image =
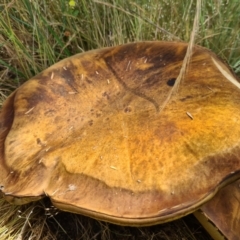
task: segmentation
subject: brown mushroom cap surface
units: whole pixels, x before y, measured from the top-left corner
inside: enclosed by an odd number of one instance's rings
[[[203,213],[221,232],[225,237],[227,239],[235,240],[239,239],[240,233],[240,227],[239,229],[240,223],[240,179],[226,186],[222,189],[215,195],[213,199],[212,199],[201,207]]]
[[[80,213],[99,219],[126,225],[150,225],[175,219],[191,212],[214,196],[218,189],[240,176],[240,94],[239,83],[225,64],[208,50],[198,46],[194,47],[192,58],[185,77],[181,82],[176,96],[173,96],[162,111],[162,106],[172,88],[181,68],[187,48],[187,43],[161,42],[140,42],[86,52],[60,61],[25,83],[10,96],[4,104],[0,116],[0,186],[7,200],[17,204],[21,204],[49,196],[54,205],[62,210]]]

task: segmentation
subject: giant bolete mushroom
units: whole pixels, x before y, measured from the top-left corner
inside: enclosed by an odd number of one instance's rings
[[[228,239],[235,240],[239,239],[240,233],[239,225],[240,221],[240,180],[237,180],[221,189],[213,198],[201,207],[201,210],[195,212],[194,214],[197,218],[202,224],[213,238],[213,239],[217,239],[221,240]]]
[[[98,219],[124,225],[142,226],[166,222],[183,216],[196,210],[215,195],[219,189],[240,177],[240,115],[239,111],[240,97],[239,83],[226,65],[213,52],[198,46],[194,47],[190,63],[175,95],[164,105],[179,74],[188,45],[184,43],[166,42],[139,42],[87,52],[62,60],[28,81],[11,94],[5,102],[0,115],[0,179],[1,191],[7,200],[16,204],[22,204],[48,196],[56,207],[63,210],[82,214]]]

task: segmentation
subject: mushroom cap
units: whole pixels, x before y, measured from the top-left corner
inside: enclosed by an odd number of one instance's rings
[[[214,196],[218,189],[240,177],[240,115],[239,111],[240,99],[239,83],[229,69],[215,54],[204,48],[195,45],[188,70],[181,82],[176,95],[172,96],[166,106],[162,108],[179,74],[187,48],[187,43],[167,42],[140,42],[91,51],[62,60],[28,81],[10,95],[3,106],[0,117],[0,186],[6,199],[16,204],[21,204],[48,196],[56,207],[65,211],[71,211],[114,223],[126,225],[151,225],[176,219],[193,211]]]
[[[240,193],[239,189],[240,185],[240,179],[226,186],[222,189],[208,202],[201,207],[204,215],[213,223],[214,223],[218,230],[223,234],[226,239],[239,239],[240,233],[239,223],[240,221]]]

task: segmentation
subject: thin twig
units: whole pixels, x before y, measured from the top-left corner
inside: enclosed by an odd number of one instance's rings
[[[191,34],[190,40],[188,45],[186,54],[184,58],[180,72],[177,78],[173,87],[170,91],[166,99],[162,105],[160,111],[162,111],[166,106],[172,97],[177,94],[180,84],[183,81],[188,69],[190,62],[192,54],[193,46],[194,48],[195,37],[198,31],[199,27],[199,22],[201,10],[201,0],[197,0],[196,12],[194,20],[193,28]]]

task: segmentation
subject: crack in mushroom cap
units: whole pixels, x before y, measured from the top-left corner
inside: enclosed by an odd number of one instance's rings
[[[28,81],[10,95],[4,104],[0,114],[0,179],[1,191],[7,200],[17,204],[21,204],[39,199],[47,195],[52,200],[53,204],[63,210],[84,214],[98,219],[126,225],[149,225],[169,221],[190,213],[214,196],[218,189],[239,177],[240,163],[240,116],[239,111],[240,91],[234,82],[238,84],[237,79],[229,69],[216,55],[204,48],[195,45],[188,70],[180,85],[177,95],[172,97],[164,109],[161,108],[175,82],[181,68],[187,47],[187,43],[163,42],[140,42],[90,51],[62,60]]]

